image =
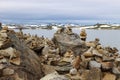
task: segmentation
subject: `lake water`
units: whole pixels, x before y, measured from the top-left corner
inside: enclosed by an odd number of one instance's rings
[[[86,30],[87,34],[87,41],[93,41],[95,38],[99,38],[100,39],[100,43],[104,46],[106,46],[117,47],[120,51],[120,35],[119,37],[120,33],[120,30]],[[37,34],[38,36],[42,36],[43,35],[45,37],[52,38],[54,34],[54,33],[57,31],[53,29],[53,30],[39,29],[35,30],[37,29],[31,30],[33,29],[27,29],[22,31],[25,33],[29,33],[33,35]],[[73,29],[73,32],[79,34],[80,33],[80,29]]]

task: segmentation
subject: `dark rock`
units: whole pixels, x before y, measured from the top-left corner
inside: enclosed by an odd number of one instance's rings
[[[60,74],[64,74],[69,73],[69,71],[73,68],[70,66],[61,66],[63,67],[58,66],[54,69]]]
[[[0,31],[2,28],[2,23],[0,21]]]

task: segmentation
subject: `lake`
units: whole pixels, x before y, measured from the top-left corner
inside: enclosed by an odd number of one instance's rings
[[[87,30],[89,29],[86,30],[87,34],[87,41],[92,41],[96,38],[99,38],[100,40],[100,42],[103,46],[107,46],[116,47],[120,50],[120,40],[119,33],[120,35],[120,30],[89,30],[91,29]],[[54,34],[56,31],[57,30],[52,29],[54,30],[40,29],[35,30],[37,29],[26,29],[22,31],[25,33],[29,33],[33,35],[37,34],[38,36],[42,36],[50,38],[52,38]],[[80,33],[80,29],[79,28],[77,29],[73,29],[73,32],[79,34]],[[18,31],[17,29],[16,31]]]

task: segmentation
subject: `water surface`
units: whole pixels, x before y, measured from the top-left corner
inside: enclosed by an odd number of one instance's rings
[[[92,41],[96,38],[99,38],[100,39],[100,43],[104,46],[106,46],[117,47],[120,51],[120,40],[119,33],[120,35],[120,30],[86,30],[87,34],[87,41]],[[29,33],[33,35],[37,34],[38,36],[42,36],[50,38],[52,38],[54,34],[54,33],[57,31],[53,29],[53,30],[39,29],[35,30],[37,29],[31,30],[33,29],[27,29],[22,31],[25,33]],[[80,29],[73,29],[73,32],[79,34],[80,33]]]

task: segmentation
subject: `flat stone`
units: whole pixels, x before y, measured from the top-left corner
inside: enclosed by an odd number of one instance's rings
[[[92,50],[93,55],[101,57],[104,56],[98,52],[98,51],[94,49],[93,52]]]
[[[116,80],[116,76],[113,74],[109,73],[105,73],[105,75],[102,80]]]
[[[113,66],[113,62],[105,62],[101,63],[102,65],[102,70],[108,70],[112,69],[114,65]]]
[[[90,70],[92,68],[101,68],[101,63],[99,63],[95,61],[91,61],[89,62],[89,66]]]
[[[5,68],[7,69],[3,69],[3,74],[4,76],[8,76],[14,74],[14,70],[9,68]]]
[[[55,70],[60,74],[64,74],[69,73],[69,71],[73,68],[70,66],[64,66],[60,67],[58,66],[54,68],[56,69]]]
[[[11,60],[10,59],[10,63],[17,65],[20,65],[21,62],[20,58],[15,58]]]
[[[105,62],[110,61],[114,61],[115,60],[114,57],[103,56],[103,61]]]
[[[56,72],[52,72],[54,73],[49,74],[39,80],[70,80],[70,79],[63,75],[60,75]]]

